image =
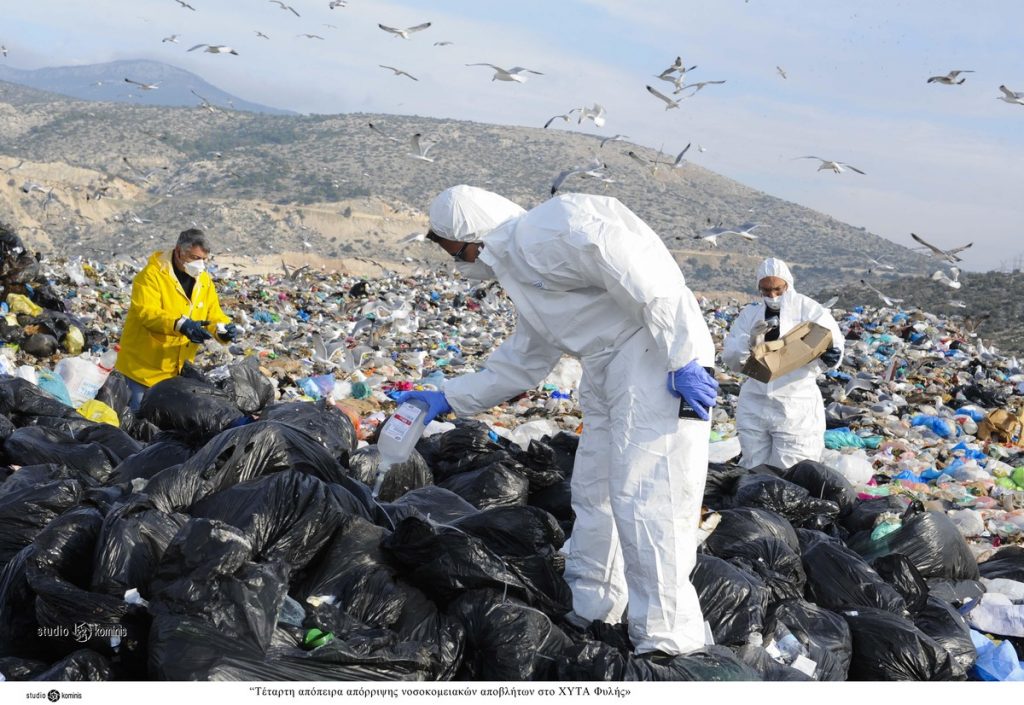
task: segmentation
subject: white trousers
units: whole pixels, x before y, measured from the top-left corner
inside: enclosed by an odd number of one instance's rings
[[[745,383],[741,390],[737,406],[736,417],[737,432],[742,450],[741,464],[747,468],[768,464],[785,470],[803,459],[820,461],[824,450],[825,413],[821,394],[813,380],[808,380],[796,394],[791,393],[779,398],[752,391],[750,385]]]

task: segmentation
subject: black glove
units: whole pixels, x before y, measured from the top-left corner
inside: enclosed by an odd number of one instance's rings
[[[184,319],[180,324],[178,328],[179,332],[187,337],[193,343],[200,344],[212,338],[211,333],[203,327],[205,322],[196,321],[191,319]]]
[[[831,347],[820,356],[820,360],[829,368],[833,367],[839,363],[841,355],[841,350],[837,347]]]
[[[218,334],[220,339],[225,342],[230,342],[235,340],[238,333],[236,324],[230,323],[225,326],[223,331]]]

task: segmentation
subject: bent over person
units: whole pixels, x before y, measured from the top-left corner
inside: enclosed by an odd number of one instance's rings
[[[696,560],[698,522],[708,464],[710,409],[716,402],[717,384],[709,371],[715,359],[712,339],[698,304],[662,239],[637,216],[615,198],[578,194],[559,195],[527,212],[497,194],[467,186],[455,186],[438,195],[429,207],[429,238],[458,260],[458,268],[469,277],[497,279],[515,305],[518,319],[514,333],[493,351],[480,371],[447,380],[442,391],[400,392],[395,400],[419,398],[431,405],[425,421],[450,411],[469,417],[539,385],[565,353],[581,359],[583,372],[580,394],[584,420],[571,483],[572,507],[576,515],[565,576],[572,590],[573,610],[568,619],[580,625],[594,620],[615,623],[627,614],[629,635],[637,653],[684,654],[704,646],[703,618],[696,592],[688,578]],[[688,404],[688,418],[680,418],[681,397]]]

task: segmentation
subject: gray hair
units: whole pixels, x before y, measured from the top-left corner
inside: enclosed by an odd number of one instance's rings
[[[207,252],[211,251],[205,234],[203,230],[195,228],[191,228],[181,232],[177,240],[176,247],[182,248],[186,250],[196,246]]]

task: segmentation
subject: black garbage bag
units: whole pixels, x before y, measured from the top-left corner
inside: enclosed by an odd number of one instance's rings
[[[955,678],[955,669],[952,657],[939,643],[916,627],[912,621],[885,610],[868,607],[860,607],[842,612],[850,628],[853,641],[853,651],[848,680],[865,681],[924,681],[951,680]]]
[[[13,556],[0,570],[0,657],[18,657],[40,659],[47,664],[54,658],[49,639],[42,636],[35,614],[35,594],[28,583],[27,574],[27,566],[35,551],[34,546],[29,545]]]
[[[566,458],[565,454],[556,449],[543,440],[532,439],[529,443],[527,449],[523,451],[513,444],[508,451],[513,459],[519,463],[517,470],[529,480],[531,492],[557,484],[571,474],[573,457]],[[564,465],[568,458],[569,462],[568,470]]]
[[[57,338],[52,335],[44,333],[34,333],[25,338],[20,345],[21,350],[37,358],[47,358],[55,354],[59,348],[59,343]]]
[[[187,523],[189,516],[182,514],[167,514],[153,508],[143,495],[119,505],[104,517],[91,579],[91,591],[123,598],[128,589],[137,589],[142,597],[148,599],[151,595],[150,582],[168,545],[177,533]]]
[[[722,509],[720,523],[705,541],[704,545],[708,551],[717,556],[729,551],[736,544],[752,541],[758,538],[771,537],[783,540],[794,551],[799,548],[799,541],[791,524],[778,514],[766,510],[753,508]]]
[[[32,465],[44,463],[63,464],[87,474],[100,483],[106,483],[113,473],[113,465],[107,453],[100,444],[78,442],[71,436],[55,429],[37,426],[17,428],[4,442],[3,449],[9,462],[20,465]]]
[[[479,538],[493,551],[502,557],[515,556],[533,556],[550,553],[562,547],[566,539],[557,522],[547,511],[533,507],[498,507],[477,512],[451,522],[451,525]]]
[[[915,626],[936,641],[953,657],[954,675],[958,677],[964,676],[977,660],[977,651],[971,638],[969,625],[959,611],[947,602],[934,596],[928,596],[925,606],[914,617]]]
[[[479,510],[451,491],[431,485],[407,492],[395,501],[382,505],[393,523],[396,524],[406,517],[412,516],[442,524],[449,524],[455,520],[475,513]]]
[[[174,432],[196,444],[200,445],[238,421],[243,415],[230,396],[207,381],[201,380],[183,374],[159,382],[149,388],[143,398],[137,414],[139,418],[153,423],[162,430]]]
[[[411,490],[433,484],[433,475],[423,458],[414,450],[406,461],[386,468],[383,480],[378,496],[379,501],[388,502],[396,500]],[[353,477],[371,488],[375,487],[378,472],[381,467],[381,456],[376,446],[367,446],[352,453],[349,457],[349,471]]]
[[[23,681],[30,680],[33,676],[43,672],[49,668],[49,664],[43,661],[21,658],[13,656],[8,656],[4,657],[0,657],[0,681]]]
[[[52,429],[73,437],[76,434],[97,424],[93,421],[79,414],[75,414],[67,416],[27,416],[15,414],[12,418],[18,426],[25,428],[32,427],[38,427]]]
[[[74,440],[84,444],[95,443],[99,445],[105,450],[113,465],[117,466],[126,459],[139,452],[144,448],[145,444],[139,442],[119,428],[105,423],[100,423],[84,428],[74,434]]]
[[[269,378],[263,375],[259,368],[259,359],[255,356],[251,355],[238,362],[228,365],[229,376],[216,385],[227,393],[241,411],[246,414],[253,414],[264,408],[274,400],[274,387]]]
[[[0,443],[10,436],[16,428],[13,422],[6,416],[0,414]]]
[[[929,596],[938,598],[952,605],[959,607],[973,600],[980,599],[987,591],[986,585],[977,580],[970,580],[954,581],[942,579],[928,579]]]
[[[839,514],[839,508],[837,504],[828,500],[816,499],[809,496],[808,490],[798,485],[773,475],[757,474],[739,478],[735,486],[734,505],[738,507],[754,507],[771,511],[783,517],[794,526],[807,526],[811,528],[823,528],[833,523]]]
[[[42,416],[64,417],[79,416],[77,412],[27,380],[17,377],[0,378],[0,414],[10,417],[17,427],[24,424],[18,422],[21,417]]]
[[[344,470],[322,445],[304,432],[274,421],[259,421],[223,432],[206,444],[178,468],[168,468],[155,475],[145,489],[156,507],[166,512],[186,510],[202,498],[236,484],[264,475],[290,469],[312,475],[327,482],[340,482],[345,476]]]
[[[881,556],[897,553],[905,554],[925,578],[967,579],[971,580],[980,578],[978,564],[966,541],[950,518],[942,512],[929,511],[916,514],[904,520],[900,528],[877,540],[872,540],[868,531],[850,538],[847,545],[870,561]]]
[[[557,680],[566,681],[760,681],[760,675],[725,646],[708,646],[698,651],[668,659],[623,654],[613,646],[602,642],[590,641],[567,649],[556,661]]]
[[[35,674],[28,680],[37,681],[69,682],[78,681],[109,681],[114,679],[114,673],[110,661],[101,654],[89,649],[80,649],[70,654],[43,671]]]
[[[733,506],[733,497],[738,480],[751,474],[750,470],[737,464],[731,463],[709,463],[707,476],[704,489],[703,504],[710,508],[718,510],[729,508]]]
[[[990,579],[1002,578],[1024,582],[1024,547],[1009,545],[1001,548],[992,556],[978,565],[980,576]]]
[[[853,645],[849,626],[841,615],[798,598],[779,602],[770,607],[766,622],[766,634],[778,634],[787,632],[796,637],[806,651],[808,658],[817,664],[813,678],[820,681],[843,681],[847,680]]]
[[[747,642],[752,633],[762,631],[770,593],[758,577],[718,557],[699,554],[690,578],[697,592],[705,620],[710,624],[716,644],[729,645],[741,645]]]
[[[769,604],[782,600],[801,597],[806,583],[806,578],[800,556],[787,545],[783,540],[771,537],[763,537],[729,547],[720,557],[759,577],[769,593]]]
[[[887,582],[895,588],[903,597],[911,615],[917,615],[924,607],[928,598],[928,586],[927,582],[907,556],[897,553],[879,557],[870,563],[872,568]]]
[[[139,418],[136,413],[126,406],[120,413],[120,427],[133,438],[143,443],[150,443],[159,440],[170,440],[174,434],[168,434],[160,430],[157,426],[150,422]],[[160,436],[167,436],[167,438],[161,439]]]
[[[356,449],[358,441],[355,429],[349,417],[335,406],[322,399],[316,402],[292,402],[273,405],[265,408],[260,415],[261,419],[279,422],[305,432],[327,448],[330,454],[343,464],[347,464],[349,454]]]
[[[821,499],[828,500],[837,504],[840,510],[840,516],[844,516],[851,511],[856,500],[856,490],[846,477],[837,471],[821,463],[810,460],[802,460],[789,468],[784,475],[785,479],[806,489],[811,497]]]
[[[774,659],[763,646],[751,644],[733,648],[737,656],[746,664],[759,673],[761,680],[776,682],[807,681],[815,680],[805,673]]]
[[[54,519],[79,503],[83,496],[83,486],[79,481],[71,479],[58,479],[41,484],[21,486],[0,496],[0,567],[25,547]],[[13,476],[0,486],[0,490],[13,481]]]
[[[801,554],[807,579],[806,593],[809,599],[818,605],[830,609],[852,608],[863,606],[877,607],[901,616],[906,613],[906,603],[902,596],[879,576],[863,558],[853,551],[834,541],[821,540],[808,545]]]
[[[485,509],[491,507],[526,505],[529,488],[529,481],[523,476],[500,461],[480,469],[456,474],[443,481],[435,483],[440,487],[447,489],[462,497],[479,509]]]
[[[454,600],[448,607],[448,612],[463,624],[466,635],[466,655],[459,673],[459,680],[513,681],[549,680],[553,677],[555,658],[572,645],[572,641],[543,613],[495,590],[473,590],[465,593]]]
[[[850,512],[842,517],[841,522],[846,529],[852,534],[862,531],[871,531],[874,527],[879,516],[884,513],[893,513],[901,515],[905,512],[910,503],[906,498],[898,495],[889,495],[855,502]]]
[[[509,594],[555,618],[567,612],[571,606],[571,595],[568,586],[555,569],[554,561],[541,556],[521,560],[518,564],[528,566],[529,573],[490,550],[483,540],[454,527],[430,524],[415,517],[408,517],[398,524],[393,533],[382,542],[385,552],[401,566],[403,576],[422,589],[436,601],[447,603],[466,590],[492,587],[499,590],[507,588]]]
[[[109,374],[104,383],[97,392],[95,399],[106,404],[117,413],[120,418],[129,404],[131,395],[126,378],[120,371],[114,370]]]
[[[219,520],[240,529],[252,548],[253,560],[259,562],[278,561],[292,573],[302,570],[327,542],[344,516],[342,508],[326,484],[314,476],[288,470],[275,473],[230,487],[197,502],[191,508],[191,516]]]
[[[478,469],[487,463],[486,459],[478,464],[478,458],[503,449],[487,425],[481,422],[469,420],[458,420],[456,428],[440,435],[438,451],[431,464],[431,469],[438,484],[442,481],[460,473]]]
[[[564,530],[566,521],[571,526],[576,516],[571,505],[571,479],[564,479],[552,485],[531,492],[528,496],[528,504],[546,510],[562,523]]]
[[[124,483],[139,478],[148,480],[164,469],[184,463],[194,452],[191,447],[179,441],[172,440],[154,442],[146,446],[136,453],[122,460],[114,469],[114,477],[116,482]]]

